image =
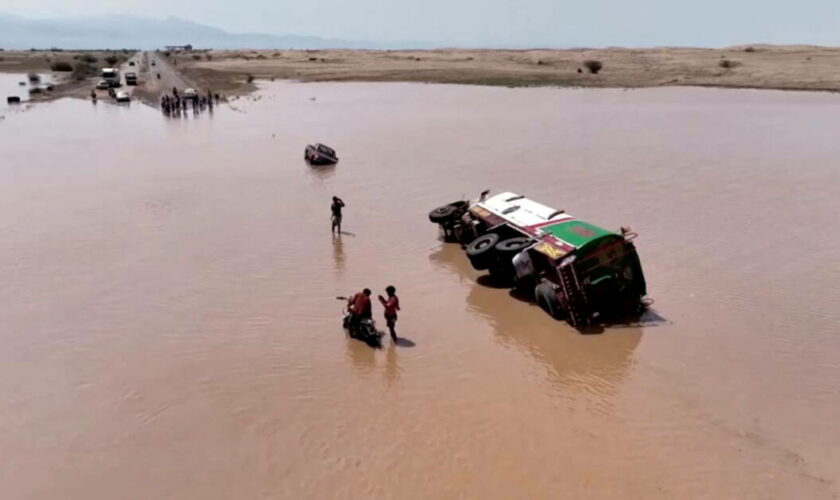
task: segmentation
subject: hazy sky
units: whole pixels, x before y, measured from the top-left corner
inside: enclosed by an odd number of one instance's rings
[[[744,43],[799,43],[840,45],[840,0],[701,0],[690,2],[673,0],[227,0],[0,0],[0,12],[32,17],[54,17],[111,14],[131,14],[152,17],[175,16],[237,32],[288,33],[373,41],[423,41],[456,45],[502,46],[601,46],[614,45],[637,46],[670,45],[719,46]]]

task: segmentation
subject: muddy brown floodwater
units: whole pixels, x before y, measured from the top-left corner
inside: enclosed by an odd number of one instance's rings
[[[697,89],[613,90],[508,89],[412,84],[276,84],[264,85],[256,100],[241,99],[197,119],[167,120],[153,108],[62,100],[8,115],[0,124],[0,472],[4,499],[212,498],[810,498],[840,496],[840,286],[838,95]],[[487,188],[516,191],[606,227],[632,225],[659,321],[655,326],[612,328],[599,335],[582,335],[503,290],[482,285],[458,248],[441,243],[425,215],[431,208]],[[343,336],[337,297],[367,286],[380,293],[388,283],[397,286],[403,308],[397,332],[415,344],[374,350]],[[302,162],[304,144],[317,140],[332,145],[342,159],[337,167],[311,168]],[[329,236],[329,199],[334,193],[347,201],[343,238]]]

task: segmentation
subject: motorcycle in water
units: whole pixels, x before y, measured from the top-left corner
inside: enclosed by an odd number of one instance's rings
[[[345,305],[343,312],[342,326],[350,337],[363,342],[371,347],[378,349],[382,347],[382,338],[384,334],[376,329],[375,323],[372,318],[366,318],[359,321],[357,325],[352,324],[352,315]],[[348,297],[337,297],[338,300],[348,301]]]

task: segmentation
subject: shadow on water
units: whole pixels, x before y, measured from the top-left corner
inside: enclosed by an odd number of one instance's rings
[[[432,253],[429,258],[435,264],[452,271],[467,282],[472,281],[466,299],[467,309],[485,319],[491,326],[500,343],[514,346],[543,363],[551,374],[551,380],[563,386],[582,384],[612,384],[625,376],[632,364],[632,356],[643,335],[641,328],[631,326],[597,336],[582,335],[566,323],[550,317],[531,300],[514,293],[504,291],[499,287],[492,287],[476,282],[472,268],[460,249],[451,245],[446,245]]]
[[[344,270],[344,266],[346,258],[343,247],[343,243],[340,235],[332,238],[333,254],[335,270],[340,272]]]
[[[573,328],[582,334],[600,334],[610,329],[652,327],[670,324],[670,322],[656,311],[650,308],[645,308],[640,314],[626,315],[599,319],[597,323],[586,326],[572,327],[566,323],[568,327]],[[481,274],[475,278],[475,283],[483,287],[491,289],[506,289],[511,298],[536,306],[537,304],[535,297],[529,291],[513,289],[510,282],[487,274]],[[463,263],[456,264],[458,258],[452,256],[461,253],[457,246],[445,244],[437,253],[430,255],[430,260],[455,269],[464,276],[473,271],[465,257]],[[565,323],[565,320],[561,319],[556,321]]]
[[[347,348],[347,356],[351,361],[354,367],[359,371],[363,373],[367,373],[372,371],[376,364],[375,355],[375,350],[363,342],[354,339],[347,336],[346,342]]]
[[[416,346],[415,342],[407,338],[402,337],[398,337],[396,341],[396,346],[402,347],[405,348],[411,348]]]
[[[310,176],[320,181],[327,180],[335,175],[336,165],[328,165],[318,166],[308,165],[308,171]]]

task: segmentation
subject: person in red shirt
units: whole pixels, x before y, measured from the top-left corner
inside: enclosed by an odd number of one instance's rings
[[[395,332],[395,324],[397,320],[397,311],[400,310],[399,300],[395,293],[396,290],[394,286],[389,286],[385,289],[388,296],[387,300],[381,295],[377,296],[379,300],[385,308],[384,314],[392,341],[396,343],[398,338]]]
[[[370,301],[371,290],[366,287],[363,291],[356,294],[350,298],[348,305],[348,310],[351,314],[351,325],[356,326],[364,319],[368,319],[372,318],[371,299]]]

